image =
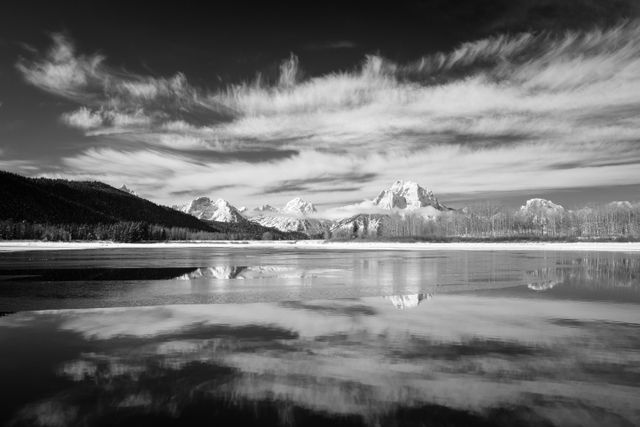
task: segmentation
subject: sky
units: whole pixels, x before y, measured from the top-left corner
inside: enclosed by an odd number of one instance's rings
[[[276,5],[238,1],[201,7],[184,1],[167,8],[153,3],[74,1],[46,5],[25,1],[5,6],[0,20],[0,169],[27,175],[102,181],[118,187],[124,183],[142,196],[169,206],[201,195],[227,199],[236,206],[281,205],[298,195],[322,207],[338,206],[371,198],[398,179],[416,181],[455,206],[482,199],[518,203],[537,195],[570,205],[640,199],[640,3],[634,0],[428,0],[385,3],[323,1],[312,5],[284,1]]]

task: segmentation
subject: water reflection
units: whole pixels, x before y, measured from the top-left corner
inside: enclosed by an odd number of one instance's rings
[[[125,267],[119,268],[39,268],[36,265],[35,268],[25,269],[4,269],[0,270],[0,282],[4,281],[31,282],[59,282],[82,281],[116,281],[139,280],[168,280],[177,278],[195,272],[195,268],[129,268]]]
[[[183,424],[291,425],[548,425],[613,426],[640,425],[640,257],[622,253],[518,252],[399,252],[227,250],[203,248],[147,251],[125,250],[0,254],[0,377],[10,396],[4,398],[1,425],[178,425]],[[45,308],[58,309],[53,311],[14,311]],[[102,307],[79,310],[65,308]]]
[[[475,295],[445,294],[409,310],[397,310],[391,299],[371,298],[232,305],[185,305],[18,313],[0,318],[0,359],[0,374],[14,394],[6,402],[2,421],[20,424],[67,425],[229,423],[248,425],[424,425],[551,425],[612,426],[639,425],[640,414],[640,316],[636,305],[601,302],[557,301],[545,299],[480,297]]]
[[[553,265],[527,272],[528,288],[537,292],[545,292],[551,296],[576,298],[583,299],[612,300],[624,302],[640,302],[640,257],[621,257],[614,254],[604,254],[596,257],[590,256],[557,260]]]
[[[384,297],[387,299],[398,309],[404,309],[417,307],[423,300],[428,300],[432,298],[432,294],[424,293],[417,293],[419,294],[403,295],[396,295]]]
[[[150,251],[115,249],[111,250],[0,254],[0,311],[196,303],[234,303],[405,295],[428,295],[471,292],[501,296],[527,296],[531,298],[553,298],[632,302],[640,302],[640,258],[626,253],[520,252],[475,252],[445,251],[435,254],[430,252],[356,251],[324,251],[320,250],[296,251],[257,249],[184,248],[180,249],[157,249]]]
[[[278,278],[282,279],[297,278],[313,277],[330,272],[330,270],[308,269],[299,269],[291,267],[281,266],[238,266],[225,265],[212,267],[199,268],[175,278],[179,280],[221,279],[234,279],[243,280],[265,278]]]

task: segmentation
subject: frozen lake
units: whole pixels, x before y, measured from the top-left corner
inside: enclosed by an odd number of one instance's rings
[[[268,248],[185,248],[118,248],[76,251],[31,251],[0,254],[0,373],[6,391],[0,425],[179,425],[191,422],[245,425],[521,425],[631,426],[640,424],[640,253],[612,252],[530,251],[374,251]]]

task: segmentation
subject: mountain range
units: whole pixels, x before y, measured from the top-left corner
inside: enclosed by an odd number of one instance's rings
[[[310,237],[343,236],[381,236],[380,232],[397,223],[397,218],[409,215],[433,220],[454,210],[437,200],[433,192],[412,181],[395,181],[389,188],[381,190],[373,199],[320,212],[314,204],[297,196],[280,208],[267,204],[250,209],[235,207],[226,200],[200,196],[187,203],[171,208],[155,204],[136,195],[135,191],[125,185],[118,189],[97,181],[70,181],[61,179],[29,178],[0,170],[0,220],[12,223],[55,224],[110,224],[136,222],[159,226],[225,234],[243,238],[303,239]],[[592,207],[571,211],[549,200],[536,198],[529,200],[516,212],[516,216],[525,217],[534,224],[546,224],[549,220],[561,218],[563,214],[593,215]],[[607,205],[616,211],[636,209],[639,205],[619,200]],[[486,214],[464,208],[459,212],[468,217]]]
[[[186,204],[175,208],[200,218],[240,224],[256,224],[286,232],[298,232],[313,237],[321,237],[338,233],[374,237],[380,234],[381,230],[390,225],[393,215],[418,215],[430,221],[445,213],[454,210],[439,201],[432,191],[421,186],[417,182],[397,180],[388,188],[381,190],[374,198],[354,204],[331,209],[329,215],[327,211],[319,212],[314,204],[299,197],[294,198],[280,208],[267,204],[258,206],[253,209],[237,209],[228,202],[220,199],[214,201],[207,197],[199,197]],[[529,218],[535,223],[559,216],[568,211],[562,206],[545,199],[534,198],[526,201],[517,212],[518,215]],[[618,208],[631,207],[630,202],[612,202],[611,206]],[[461,213],[469,213],[468,208],[462,208]]]
[[[299,197],[293,199],[280,208],[267,204],[259,206],[250,211],[245,209],[241,212],[225,200],[219,199],[215,201],[208,197],[199,197],[185,204],[173,206],[179,211],[190,214],[200,219],[211,220],[233,223],[243,223],[247,221],[286,232],[300,232],[316,237],[338,229],[367,229],[374,233],[391,212],[403,213],[418,213],[430,218],[436,217],[440,212],[451,209],[438,201],[433,192],[412,181],[397,181],[393,182],[390,188],[382,190],[374,199],[336,209],[337,213],[344,212],[343,217],[336,219],[324,218],[313,204]]]

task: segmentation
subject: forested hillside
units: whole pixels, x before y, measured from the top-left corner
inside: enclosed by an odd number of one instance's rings
[[[33,223],[64,224],[84,224],[113,223],[121,221],[137,222],[142,221],[167,227],[182,227],[196,230],[211,231],[219,231],[210,225],[206,224],[191,216],[151,202],[100,182],[72,181],[59,179],[29,178],[6,172],[0,172],[0,219],[4,220],[25,221]]]
[[[303,239],[307,237],[301,233],[287,233],[253,223],[239,224],[230,224],[211,221],[205,222],[192,216],[152,202],[100,182],[72,181],[59,179],[29,178],[6,172],[0,171],[0,239],[27,239],[65,241],[72,240],[109,240],[130,242],[134,241],[183,240],[273,239]]]

